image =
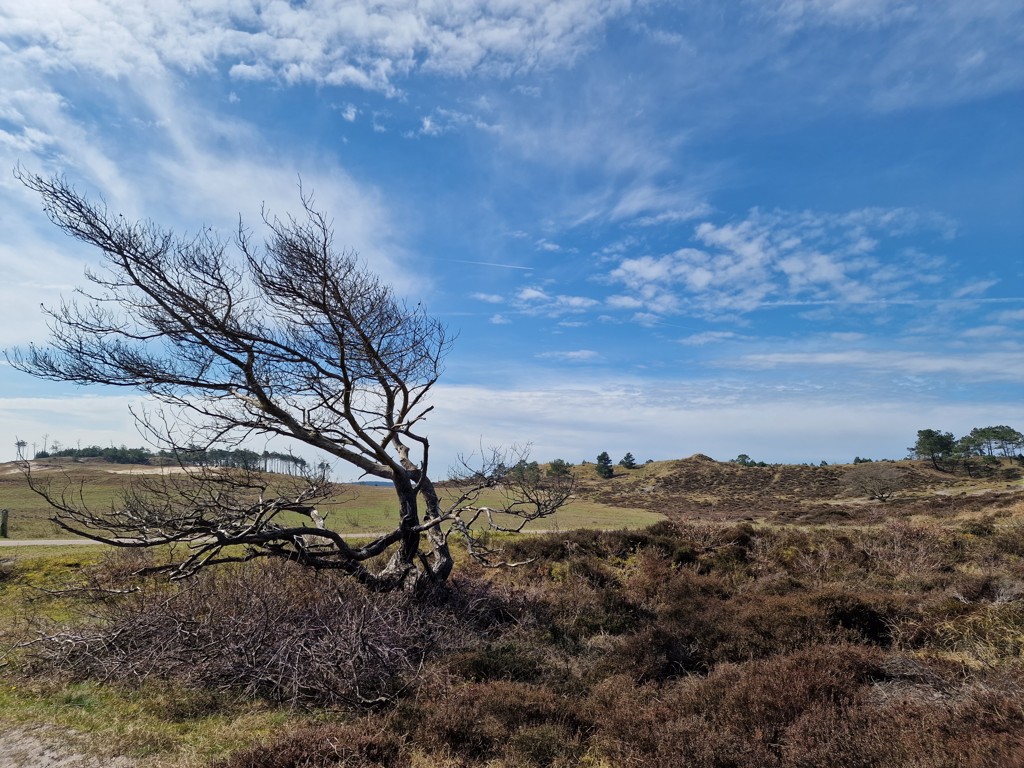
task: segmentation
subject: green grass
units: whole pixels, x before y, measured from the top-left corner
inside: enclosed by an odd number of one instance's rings
[[[393,490],[386,486],[341,485],[339,500],[318,504],[320,511],[327,514],[328,527],[346,533],[374,533],[394,528],[396,503]],[[43,498],[31,490],[22,474],[12,464],[0,465],[0,507],[10,510],[9,539],[63,539],[71,536],[49,520],[54,511]],[[525,530],[568,530],[580,528],[641,528],[665,519],[663,515],[642,509],[616,507],[585,499],[575,498],[552,517],[532,522]],[[91,463],[83,464],[67,463],[59,469],[36,473],[40,479],[52,479],[55,490],[66,486],[74,494],[80,492],[87,503],[97,509],[109,508],[116,500],[126,478],[118,472],[131,468],[118,465]],[[490,492],[479,499],[482,505],[497,507],[502,502],[499,492]],[[0,557],[6,557],[9,550],[0,549]]]
[[[49,520],[54,511],[42,497],[30,488],[24,476],[14,463],[0,465],[0,509],[9,509],[9,539],[55,538],[69,538],[68,534]],[[77,497],[79,491],[87,504],[98,509],[109,507],[116,498],[125,478],[109,470],[126,468],[108,464],[100,465],[67,463],[56,469],[33,472],[34,477],[41,481],[52,481],[56,493],[66,489],[69,495]]]
[[[75,740],[83,751],[99,755],[126,755],[149,767],[199,768],[238,749],[248,747],[275,733],[282,723],[299,723],[309,718],[255,701],[240,703],[228,696],[154,682],[131,688],[94,682],[72,682],[46,677],[27,678],[16,672],[19,650],[12,655],[0,654],[0,728],[50,726],[59,741]],[[78,586],[82,570],[97,563],[108,548],[99,545],[70,549],[66,547],[27,547],[0,551],[0,650],[6,651],[11,640],[24,630],[24,617],[60,622],[76,619],[79,595],[52,596],[44,591]]]
[[[395,495],[388,486],[346,486],[346,492],[355,496],[344,503],[318,505],[321,511],[329,512],[328,523],[333,529],[345,532],[377,532],[392,529],[395,518]],[[575,498],[550,517],[537,520],[527,525],[525,530],[568,530],[582,528],[639,528],[648,526],[665,519],[663,515],[643,509],[615,507],[586,499]],[[502,503],[501,493],[493,491],[480,496],[479,505],[497,507]],[[510,525],[515,521],[506,517],[501,523]]]
[[[249,747],[275,733],[283,723],[293,724],[304,719],[294,713],[255,702],[239,704],[224,696],[157,684],[148,684],[132,689],[90,682],[67,683],[51,680],[26,680],[0,675],[0,721],[8,726],[32,726],[44,723],[60,729],[62,738],[75,733],[83,747],[96,754],[127,755],[151,767],[200,768],[239,749]]]

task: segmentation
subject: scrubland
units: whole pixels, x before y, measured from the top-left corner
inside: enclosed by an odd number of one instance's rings
[[[533,766],[968,767],[1024,765],[1024,499],[1017,477],[999,476],[989,489],[923,481],[886,505],[795,490],[818,478],[823,489],[834,474],[800,472],[787,479],[763,472],[763,484],[740,483],[748,500],[684,507],[671,490],[698,491],[678,479],[687,467],[651,466],[581,490],[595,499],[654,510],[670,518],[644,530],[576,531],[501,539],[508,558],[527,564],[499,571],[464,562],[452,582],[421,598],[368,593],[336,576],[301,571],[284,563],[222,568],[174,585],[136,579],[142,555],[85,550],[9,560],[0,571],[0,593],[7,648],[0,711],[7,724],[50,723],[82,733],[82,750],[129,756],[141,766],[217,766],[221,768]],[[702,493],[726,499],[726,483],[705,482]],[[702,473],[734,472],[704,464]]]

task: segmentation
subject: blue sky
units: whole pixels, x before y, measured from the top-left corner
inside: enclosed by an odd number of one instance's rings
[[[975,426],[1024,423],[1024,8],[1015,0],[739,0],[729,3],[640,0],[488,0],[333,2],[75,0],[66,2],[0,0],[0,166],[64,174],[120,211],[186,230],[208,225],[233,231],[239,215],[255,224],[262,204],[281,213],[298,207],[298,179],[334,219],[338,241],[460,334],[436,392],[430,432],[443,461],[489,444],[532,444],[535,458],[593,459],[600,450],[662,460],[702,452],[723,460],[743,453],[769,461],[850,461],[854,456],[901,457],[921,427],[965,433]],[[42,216],[38,202],[6,172],[0,174],[0,347],[46,339],[40,304],[53,304],[76,285],[96,255],[63,238]],[[0,459],[14,458],[13,440],[139,444],[123,393],[45,384],[0,365]]]

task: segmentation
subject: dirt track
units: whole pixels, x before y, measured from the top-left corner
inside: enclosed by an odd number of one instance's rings
[[[0,539],[0,547],[42,546],[89,545],[96,545],[94,541],[86,539]]]

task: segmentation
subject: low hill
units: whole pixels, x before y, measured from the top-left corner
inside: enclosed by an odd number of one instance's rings
[[[859,519],[881,507],[906,514],[952,514],[977,511],[989,506],[1008,506],[1024,501],[1024,466],[1006,459],[988,468],[983,476],[971,478],[963,474],[938,471],[925,461],[878,462],[870,465],[892,467],[899,476],[899,490],[887,505],[852,493],[843,479],[851,470],[869,465],[796,465],[746,466],[731,462],[718,462],[700,453],[685,459],[649,463],[630,470],[616,467],[614,477],[606,481],[596,476],[591,466],[577,468],[581,495],[606,504],[656,511],[672,519],[770,519],[799,522],[839,522]]]

